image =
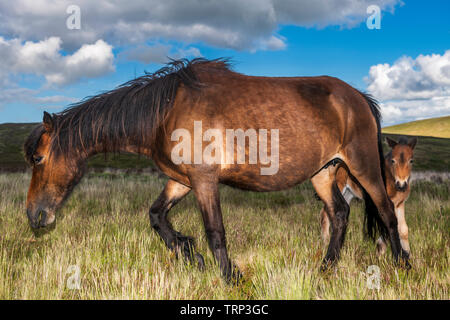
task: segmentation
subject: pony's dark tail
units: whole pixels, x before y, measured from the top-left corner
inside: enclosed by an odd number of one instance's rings
[[[369,238],[375,240],[378,232],[384,239],[387,239],[388,232],[386,227],[380,217],[378,210],[373,201],[367,192],[362,188],[365,205],[365,232]],[[376,99],[369,94],[364,93],[360,92],[368,104],[377,124],[377,131],[378,149],[381,172],[382,177],[384,185],[386,185],[385,166],[383,150],[382,146],[381,123],[381,115],[380,108]]]

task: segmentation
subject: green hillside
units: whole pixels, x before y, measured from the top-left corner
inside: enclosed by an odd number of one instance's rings
[[[446,117],[434,118],[428,119],[415,121],[401,124],[393,126],[386,127],[382,129],[383,133],[398,134],[408,135],[425,136],[444,138],[450,138],[450,116],[444,116]]]
[[[36,123],[25,123],[20,124],[14,123],[8,123],[6,124],[0,124],[0,171],[23,171],[28,167],[23,157],[22,147],[26,138],[36,124]],[[450,171],[450,139],[429,137],[419,137],[415,155],[415,170]],[[107,155],[106,160],[104,155],[100,154],[90,159],[88,164],[90,168],[97,169],[109,168],[118,169],[135,170],[148,169],[153,170],[153,166],[152,161],[146,158],[128,154],[112,155]],[[398,140],[399,136],[394,134],[387,135]],[[385,142],[383,147],[387,148]]]

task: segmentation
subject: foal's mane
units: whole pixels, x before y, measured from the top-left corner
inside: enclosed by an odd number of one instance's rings
[[[201,58],[196,58],[190,61],[186,59],[173,60],[154,73],[149,73],[125,83],[110,91],[86,98],[79,102],[71,105],[63,111],[54,115],[53,120],[54,126],[51,151],[67,154],[74,151],[79,152],[85,152],[95,146],[101,146],[104,152],[117,152],[125,141],[139,148],[144,145],[148,145],[154,142],[156,131],[164,121],[173,104],[177,90],[182,83],[188,90],[198,90],[208,84],[201,82],[198,76],[200,72],[209,74],[231,72],[228,59],[221,58],[212,60]],[[28,162],[32,164],[32,158],[44,129],[42,124],[31,133],[24,146],[25,156]]]

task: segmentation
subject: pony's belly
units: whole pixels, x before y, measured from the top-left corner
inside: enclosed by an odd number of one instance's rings
[[[256,170],[238,170],[237,172],[223,171],[219,179],[219,182],[232,187],[244,190],[264,192],[273,191],[278,191],[288,189],[309,179],[312,174],[297,171],[285,172],[281,170],[277,173],[272,175],[262,175]]]

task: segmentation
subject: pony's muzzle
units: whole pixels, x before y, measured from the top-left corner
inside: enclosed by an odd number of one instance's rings
[[[40,209],[36,210],[33,214],[33,210],[27,209],[27,214],[31,228],[35,230],[38,229],[47,227],[48,225],[52,223],[54,219],[49,219],[49,216],[46,210]],[[51,221],[48,220],[53,220]]]
[[[399,182],[401,181],[396,181],[395,184],[396,189],[401,192],[402,192],[406,190],[408,186],[408,182],[407,181]]]

